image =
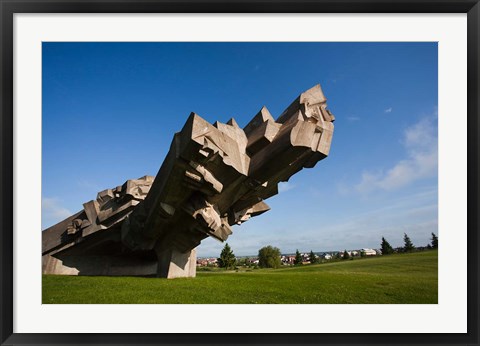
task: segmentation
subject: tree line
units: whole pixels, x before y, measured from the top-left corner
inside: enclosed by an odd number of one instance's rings
[[[282,265],[280,248],[269,245],[260,249],[258,253],[258,266],[262,268],[277,268]],[[394,249],[386,239],[382,236],[381,247],[382,255],[388,255],[397,252],[403,252],[407,253],[415,251],[416,248],[408,235],[404,233],[403,242],[404,240],[404,246],[400,248]],[[220,256],[217,261],[219,267],[227,269],[235,269],[237,264],[237,260],[230,246],[226,243],[220,254]],[[438,236],[434,233],[432,233],[431,243],[427,245],[427,249],[438,249]],[[295,255],[294,265],[299,265],[303,264],[303,257],[297,248]],[[309,259],[310,263],[313,264],[318,263],[318,259],[314,252],[310,250]],[[337,254],[337,258],[348,259],[351,257],[346,249],[343,253],[339,252]],[[365,253],[360,252],[360,256],[365,258]]]
[[[407,253],[415,251],[416,248],[409,237],[405,232],[404,235],[403,239],[404,243],[404,246],[400,248],[396,249],[401,251],[402,252],[406,252]],[[383,237],[382,236],[381,249],[382,255],[386,255],[394,253],[395,251],[388,241]],[[427,245],[428,250],[429,249],[438,249],[438,238],[436,234],[435,233],[431,233],[432,237],[431,239],[431,243]]]

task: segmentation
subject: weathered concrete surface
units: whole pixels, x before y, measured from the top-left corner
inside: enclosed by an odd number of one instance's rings
[[[242,223],[269,210],[264,200],[278,193],[278,183],[287,180],[303,168],[310,168],[329,154],[332,139],[334,117],[326,108],[326,100],[321,87],[317,85],[303,93],[286,108],[276,121],[264,106],[242,130],[233,118],[226,123],[217,122],[212,125],[194,113],[190,115],[181,131],[175,134],[169,151],[156,177],[147,176],[134,180],[129,180],[123,185],[100,192],[95,200],[85,203],[83,210],[43,232],[44,273],[76,275],[154,275],[170,278],[195,276],[195,249],[203,239],[210,236],[224,242],[232,233],[231,226]]]
[[[158,257],[158,263],[157,276],[160,277],[172,278],[185,277],[196,277],[196,251],[197,250],[193,249],[184,253],[180,252],[174,248],[172,248],[167,250],[161,251],[157,253]]]
[[[146,259],[131,258],[126,256],[113,256],[91,255],[87,256],[79,255],[65,255],[57,257],[49,255],[44,255],[42,259],[43,268],[43,272],[48,274],[67,275],[90,275],[113,276],[122,276],[126,275],[137,276],[157,276],[158,268],[158,262],[156,258]]]

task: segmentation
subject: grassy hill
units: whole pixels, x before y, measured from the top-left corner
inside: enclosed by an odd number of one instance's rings
[[[276,269],[262,269],[249,272],[241,271],[198,272],[197,277],[171,280],[154,278],[65,276],[43,275],[42,300],[44,304],[77,304],[88,303],[103,304],[114,303],[153,304],[157,303],[180,304],[266,304],[274,303],[291,304],[436,304],[438,300],[438,251],[427,251],[417,253],[382,256],[374,258],[350,260],[331,263]]]

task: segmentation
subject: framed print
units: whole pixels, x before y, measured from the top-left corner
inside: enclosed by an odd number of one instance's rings
[[[1,245],[2,304],[1,341],[4,345],[41,344],[233,344],[240,345],[259,344],[478,344],[478,116],[479,70],[478,1],[417,2],[395,1],[232,2],[38,1],[2,1],[2,66]]]

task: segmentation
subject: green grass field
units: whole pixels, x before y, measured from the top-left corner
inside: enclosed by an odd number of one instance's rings
[[[289,267],[278,269],[261,269],[248,272],[244,271],[197,272],[197,277],[171,280],[154,278],[65,276],[43,275],[42,299],[44,304],[82,304],[86,303],[103,304],[131,303],[136,304],[268,304],[274,303],[285,304],[436,304],[438,300],[438,251],[428,251],[416,253],[382,256],[376,258],[360,259],[297,267]]]

